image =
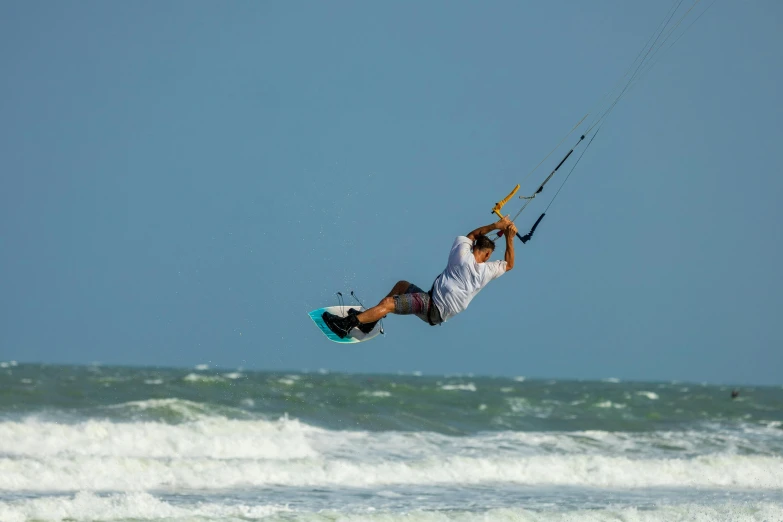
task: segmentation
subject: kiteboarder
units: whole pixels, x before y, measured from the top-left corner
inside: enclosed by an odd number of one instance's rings
[[[494,223],[476,229],[465,236],[458,236],[451,247],[447,267],[435,280],[430,290],[426,291],[408,281],[398,281],[386,297],[381,300],[378,305],[362,312],[351,309],[345,318],[326,312],[322,316],[325,323],[340,338],[346,337],[352,328],[357,328],[366,333],[370,332],[378,321],[390,313],[402,315],[415,315],[432,326],[441,324],[466,309],[476,294],[490,282],[513,268],[515,256],[513,241],[518,229],[507,216]],[[495,230],[502,230],[506,242],[505,259],[493,261],[489,260],[495,248],[495,242],[486,235]]]

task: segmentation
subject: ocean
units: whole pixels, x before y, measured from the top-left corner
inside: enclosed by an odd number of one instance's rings
[[[199,367],[186,369],[32,365],[0,363],[0,521],[454,521],[640,521],[783,521],[783,387],[741,387],[733,400],[730,387],[684,382],[567,381],[461,375],[429,376],[414,374],[364,375],[327,372],[267,372]]]

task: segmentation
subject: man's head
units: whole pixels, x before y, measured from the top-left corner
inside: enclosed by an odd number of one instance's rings
[[[489,260],[490,257],[495,248],[494,242],[485,235],[479,235],[476,239],[473,246],[473,254],[477,263],[483,263]]]

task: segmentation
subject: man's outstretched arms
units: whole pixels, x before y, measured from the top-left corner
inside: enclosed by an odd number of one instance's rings
[[[494,230],[503,230],[506,238],[506,249],[505,253],[506,271],[511,270],[514,265],[515,257],[513,240],[517,232],[517,228],[507,215],[495,223],[478,228],[469,233],[466,237],[472,241],[476,240],[478,236],[485,235]]]
[[[485,235],[494,230],[498,230],[499,229],[504,230],[508,225],[513,223],[508,219],[508,215],[500,220],[494,223],[476,229],[469,233],[466,237],[472,241],[475,241],[477,237],[481,235]]]

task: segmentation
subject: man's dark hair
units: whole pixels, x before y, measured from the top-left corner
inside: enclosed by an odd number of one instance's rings
[[[479,235],[476,239],[473,246],[474,250],[479,250],[488,249],[494,252],[495,246],[494,241],[490,239],[485,235]]]

